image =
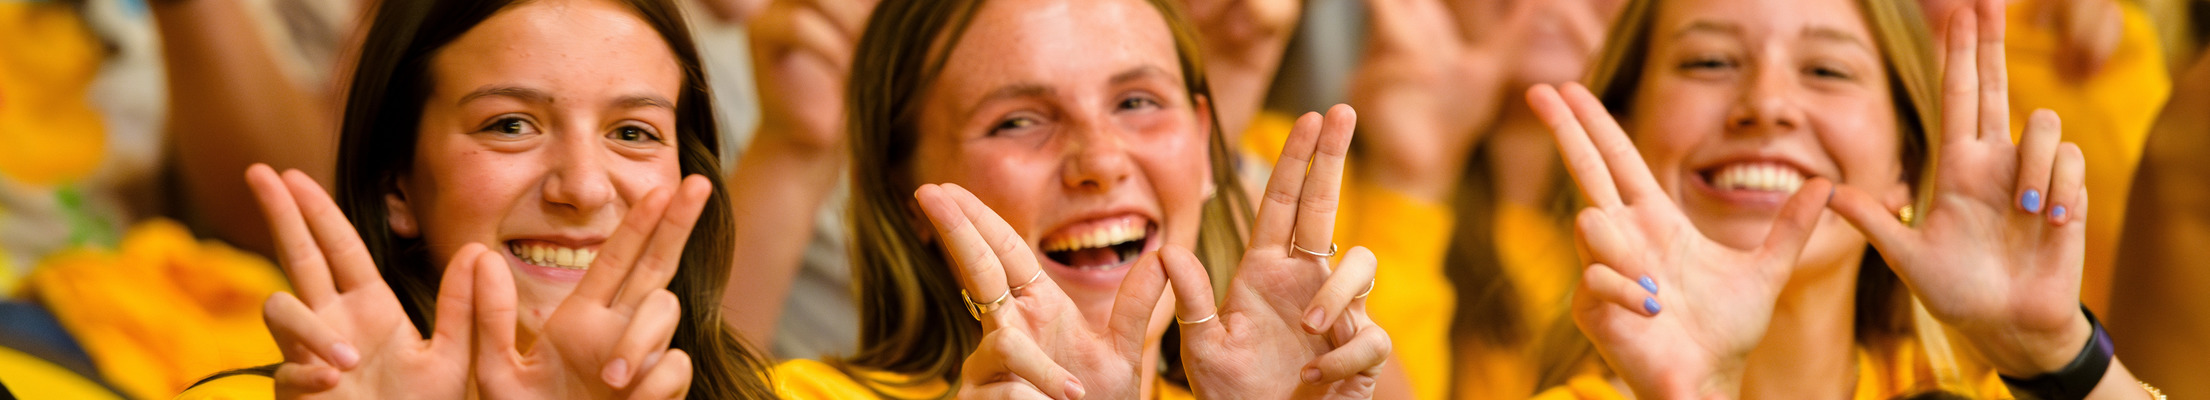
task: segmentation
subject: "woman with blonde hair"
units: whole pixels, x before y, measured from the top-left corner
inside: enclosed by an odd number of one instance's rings
[[[1554,132],[1575,180],[1591,205],[1578,215],[1576,238],[1589,264],[1574,302],[1574,318],[1618,376],[1617,382],[1577,381],[1545,396],[1611,399],[1630,389],[1639,397],[1823,397],[1884,398],[1944,392],[1975,397],[2145,398],[2151,395],[2110,355],[2108,338],[2079,302],[2087,197],[2081,182],[2083,161],[2076,146],[2064,142],[2054,113],[2037,113],[2019,144],[2008,139],[1999,0],[1951,17],[1950,35],[1937,114],[1927,35],[1909,5],[1891,2],[1700,0],[1632,3],[1592,81],[1597,89],[1537,87],[1528,94]],[[1953,330],[1969,352],[1951,352],[1941,330]],[[1923,304],[1931,318],[1910,318],[1912,304]],[[1892,279],[1908,292],[1882,292]]]
[[[1333,205],[1354,119],[1348,106],[1303,120],[1284,159],[1278,167],[1265,204],[1255,215],[1235,180],[1198,54],[1196,33],[1175,3],[1161,0],[968,0],[882,3],[874,12],[859,45],[850,84],[853,270],[861,317],[859,352],[839,359],[790,361],[775,369],[781,392],[790,397],[942,398],[1025,394],[1058,398],[1369,397],[1389,348],[1388,337],[1361,313],[1375,263],[1369,252],[1330,244]],[[1340,249],[1347,260],[1331,270],[1326,259]],[[1224,305],[1211,301],[1214,288],[1227,292]],[[1176,297],[1164,297],[1170,278]]]

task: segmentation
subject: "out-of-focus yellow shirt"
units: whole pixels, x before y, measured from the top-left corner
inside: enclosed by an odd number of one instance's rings
[[[843,371],[820,361],[803,359],[784,362],[775,366],[772,374],[778,394],[782,397],[795,400],[814,399],[934,399],[943,397],[952,390],[950,383],[942,379],[919,378],[888,372],[861,372],[870,383],[863,383]],[[1155,392],[1159,400],[1183,400],[1196,398],[1185,389],[1162,380],[1155,382]],[[908,386],[896,386],[877,384],[871,382],[913,382]]]
[[[2169,97],[2171,85],[2154,27],[2135,2],[2120,1],[2124,33],[2118,49],[2098,74],[2076,82],[2059,75],[2056,61],[2062,38],[2054,27],[2039,26],[2031,22],[2032,2],[2014,2],[2008,10],[2006,48],[2010,81],[2013,140],[2021,134],[2032,111],[2045,108],[2058,112],[2063,124],[2063,140],[2077,143],[2087,161],[2086,181],[2092,204],[2087,229],[2086,272],[2081,297],[2098,312],[2106,313],[2117,248],[2133,175],[2142,156],[2149,130]]]

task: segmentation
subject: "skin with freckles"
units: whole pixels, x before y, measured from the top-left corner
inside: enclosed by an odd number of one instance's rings
[[[1151,243],[1194,248],[1211,175],[1207,152],[1209,105],[1192,101],[1184,86],[1172,38],[1156,8],[1138,1],[1096,2],[1047,2],[1036,7],[997,1],[983,7],[926,96],[929,105],[919,113],[920,131],[913,168],[917,181],[952,183],[974,189],[974,194],[1009,223],[1032,248],[1044,250],[1043,242],[1079,230],[1101,218],[1134,217],[1152,229]],[[1108,269],[1070,267],[1048,257],[1038,257],[1046,272],[1080,307],[1086,320],[1102,327],[1128,264]],[[1162,329],[1167,313],[1158,313],[1154,326]],[[1088,33],[1109,30],[1123,33],[1117,36]]]
[[[545,243],[563,247],[596,249],[651,188],[673,185],[679,178],[674,105],[683,78],[666,43],[635,14],[607,2],[545,2],[523,4],[494,16],[450,44],[431,60],[431,70],[436,79],[423,112],[412,172],[400,180],[400,192],[388,195],[395,233],[423,239],[435,260],[447,259],[463,244],[480,243],[504,255],[514,273],[523,324],[535,331],[583,277],[580,270],[531,265],[506,250],[514,243]],[[575,30],[572,26],[594,26],[596,30]]]
[[[1744,249],[1762,242],[1788,192],[1744,193],[1716,189],[1710,180],[1718,170],[1741,162],[1778,162],[1808,177],[1822,177],[1875,194],[1897,209],[1911,199],[1900,155],[1902,136],[1886,69],[1862,12],[1850,1],[1689,0],[1660,3],[1648,60],[1631,107],[1621,118],[1658,182],[1704,234],[1721,243]],[[1855,263],[1866,243],[1862,236],[1831,214],[1823,218],[1801,260],[1802,265],[1828,267]]]

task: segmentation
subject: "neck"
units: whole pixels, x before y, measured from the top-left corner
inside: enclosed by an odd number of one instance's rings
[[[1482,150],[1487,160],[1487,175],[1497,201],[1542,209],[1555,199],[1559,158],[1553,138],[1548,128],[1523,101],[1507,101],[1493,132],[1489,133]]]
[[[1856,279],[1862,255],[1846,257],[1840,264],[1800,269],[1793,276],[1776,303],[1772,320],[1763,341],[1749,355],[1743,381],[1743,398],[1815,398],[1846,399],[1854,395],[1856,380],[1854,324]],[[1789,368],[1766,368],[1785,364]]]

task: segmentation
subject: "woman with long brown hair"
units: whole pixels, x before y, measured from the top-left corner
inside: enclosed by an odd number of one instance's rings
[[[761,398],[773,396],[762,375],[763,365],[726,326],[718,303],[731,259],[727,197],[718,181],[716,126],[697,53],[675,5],[666,1],[561,0],[521,2],[461,1],[384,1],[377,10],[348,94],[334,199],[303,174],[257,166],[246,174],[268,217],[297,294],[281,293],[268,301],[265,317],[287,361],[268,370],[279,397],[492,397]],[[185,394],[263,397],[272,386],[245,373],[218,377]]]

